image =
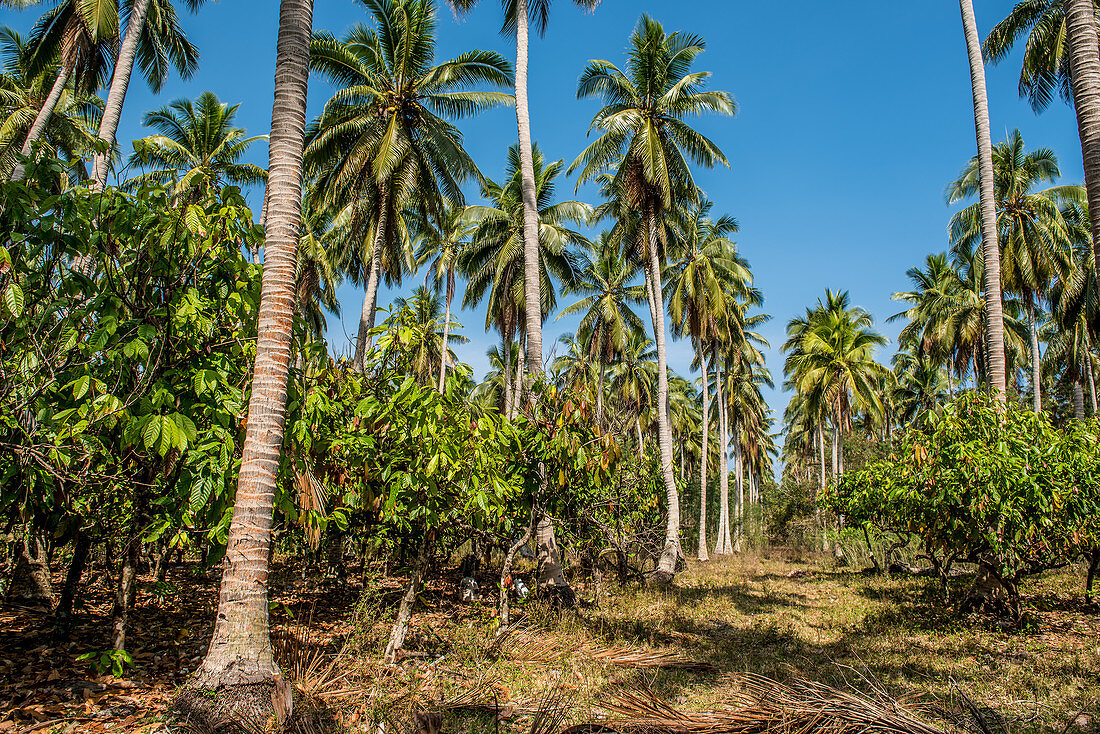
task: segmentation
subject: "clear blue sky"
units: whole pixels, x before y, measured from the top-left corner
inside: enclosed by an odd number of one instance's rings
[[[576,101],[576,80],[588,58],[621,61],[628,36],[643,11],[655,16],[667,29],[700,33],[709,43],[696,68],[713,71],[712,86],[733,93],[741,108],[733,120],[708,118],[695,122],[725,150],[732,168],[699,172],[697,180],[721,212],[740,219],[739,245],[766,296],[765,310],[775,318],[763,331],[772,344],[767,363],[781,383],[782,358],[778,351],[786,323],[829,288],[850,290],[854,302],[870,310],[891,340],[898,331],[884,319],[899,309],[889,295],[906,287],[905,271],[931,252],[945,250],[949,215],[941,192],[975,151],[968,68],[957,3],[850,0],[833,4],[804,0],[781,4],[707,0],[606,0],[593,15],[556,0],[547,37],[532,41],[530,94],[534,136],[548,156],[571,161],[583,147],[596,101]],[[157,97],[141,82],[132,85],[118,138],[124,141],[141,136],[140,115],[173,99],[211,89],[224,101],[241,103],[239,122],[255,135],[269,130],[278,4],[275,0],[221,0],[182,20],[203,55],[200,71],[187,83],[174,78]],[[1017,96],[1018,55],[987,71],[994,143],[1018,126],[1029,147],[1050,146],[1058,153],[1066,182],[1082,181],[1080,150],[1073,111],[1059,101],[1039,117]],[[473,48],[494,48],[513,60],[514,44],[498,34],[500,3],[482,0],[480,9],[459,22],[441,8],[439,59]],[[468,148],[487,176],[500,177],[507,147],[516,138],[514,111],[505,108],[461,124]],[[366,17],[362,8],[350,0],[318,0],[314,28],[340,32]],[[482,375],[486,350],[497,338],[483,333],[484,312],[459,313],[470,342],[456,351]],[[350,286],[342,288],[343,322],[330,318],[330,338],[337,352],[355,330],[363,296]],[[974,0],[982,35],[1014,5],[1008,0]],[[671,343],[670,366],[685,375],[691,357],[687,343]],[[32,12],[0,11],[0,21],[26,31],[36,18]],[[331,90],[314,78],[310,86],[310,115],[317,114]],[[557,335],[575,327],[564,319],[548,323],[545,343],[549,351]],[[768,400],[780,416],[787,399],[777,391]],[[266,146],[256,146],[255,161],[266,165]],[[410,277],[404,289],[409,291],[422,280]],[[571,183],[559,189],[571,198]]]

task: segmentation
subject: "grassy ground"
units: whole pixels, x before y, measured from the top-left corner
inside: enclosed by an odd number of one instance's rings
[[[526,630],[494,646],[495,614],[492,602],[464,606],[455,602],[453,573],[434,580],[422,596],[409,636],[409,655],[398,668],[385,670],[377,664],[403,579],[368,579],[365,592],[300,580],[295,573],[276,574],[273,616],[278,652],[287,673],[304,691],[317,694],[322,717],[351,731],[378,731],[372,722],[387,715],[397,723],[386,734],[406,727],[412,710],[444,709],[443,731],[452,734],[529,730],[532,715],[552,692],[560,701],[564,723],[582,721],[603,707],[620,687],[649,689],[683,711],[706,710],[725,703],[738,688],[736,674],[752,672],[778,679],[803,678],[953,708],[960,707],[960,694],[1008,719],[1010,732],[1096,731],[1100,712],[1100,612],[1081,603],[1082,574],[1078,568],[1047,575],[1023,586],[1028,624],[1008,632],[981,618],[962,618],[942,605],[935,582],[920,578],[893,579],[840,571],[814,559],[796,559],[778,551],[689,566],[670,590],[610,586],[598,600],[594,588],[580,588],[587,603],[565,613],[531,602],[518,611]],[[41,616],[8,609],[0,619],[0,732],[158,731],[167,700],[200,658],[211,627],[215,580],[174,568],[177,598],[157,601],[147,594],[135,613],[135,667],[121,680],[94,675],[77,655],[94,648],[103,628],[107,597],[89,607],[81,627],[64,639],[48,634]],[[486,713],[486,708],[503,708],[499,717]]]

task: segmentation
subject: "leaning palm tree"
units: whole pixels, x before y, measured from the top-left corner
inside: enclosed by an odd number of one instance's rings
[[[596,424],[603,427],[605,383],[607,368],[622,351],[630,334],[645,329],[641,320],[631,308],[631,304],[639,304],[645,299],[644,286],[630,283],[636,276],[637,268],[628,261],[607,232],[601,234],[598,242],[585,248],[580,255],[576,280],[565,290],[585,297],[564,309],[557,318],[578,313],[582,314],[577,333],[584,342],[583,348],[587,358],[597,360],[598,374],[596,389]]]
[[[538,249],[536,244],[539,226],[536,183],[533,159],[530,154],[533,144],[528,99],[528,54],[530,27],[532,20],[539,35],[545,34],[549,18],[550,0],[503,0],[505,18],[503,30],[506,34],[516,33],[516,49],[515,97],[518,134],[518,147],[520,154],[524,226],[524,272],[525,302],[541,302]],[[542,323],[534,312],[526,314],[527,352],[527,368],[533,375],[542,374]],[[447,0],[456,11],[469,11],[478,0]],[[600,0],[573,0],[576,5],[591,10],[599,4]]]
[[[396,238],[402,213],[411,206],[419,211],[419,218],[440,222],[445,199],[460,207],[465,204],[461,184],[467,179],[480,177],[476,165],[464,149],[460,131],[445,118],[458,119],[513,101],[509,94],[470,90],[474,85],[512,86],[511,66],[499,54],[489,51],[468,51],[447,62],[436,64],[436,14],[433,0],[364,0],[372,19],[372,27],[355,25],[342,40],[323,32],[313,39],[311,65],[338,88],[318,119],[310,125],[306,155],[307,171],[317,178],[316,188],[327,208],[352,208],[352,230],[372,233],[360,258],[366,269],[366,291],[355,356],[355,368],[360,369],[373,323],[384,245]]]
[[[0,33],[0,175],[9,176],[17,164],[17,156],[30,128],[50,91],[58,72],[57,64],[50,65],[40,73],[31,73],[33,47],[15,31],[9,28],[1,28]],[[101,111],[96,97],[77,94],[70,86],[64,90],[39,141],[49,156],[61,158],[82,168],[82,157],[93,145],[92,130]]]
[[[52,115],[67,88],[71,85],[77,93],[91,95],[102,85],[107,73],[107,60],[118,35],[118,8],[116,2],[93,0],[60,0],[39,19],[31,34],[31,45],[35,48],[29,71],[36,75],[56,65],[57,73],[49,92],[38,110],[21,147],[21,156],[30,157],[34,147],[45,133]],[[12,173],[12,181],[22,181],[26,176],[24,164],[18,163]],[[5,4],[17,7],[26,7],[37,3],[23,0],[6,0]]]
[[[726,115],[734,115],[735,105],[728,93],[704,89],[709,72],[691,72],[692,62],[706,48],[702,37],[678,32],[667,34],[658,22],[644,14],[630,40],[626,73],[607,60],[591,60],[579,80],[578,97],[601,96],[606,106],[595,115],[590,129],[600,133],[571,166],[571,170],[580,169],[579,183],[592,180],[611,167],[615,173],[611,186],[617,197],[642,214],[646,233],[646,277],[650,293],[658,357],[658,440],[668,507],[665,545],[655,579],[662,582],[672,579],[680,556],[678,494],[672,470],[673,448],[667,407],[668,391],[667,362],[661,267],[659,222],[675,203],[694,196],[695,187],[688,160],[707,167],[729,163],[716,144],[684,122],[683,117],[710,111]]]
[[[1001,302],[1000,262],[997,235],[995,198],[993,176],[992,149],[983,57],[971,0],[960,0],[960,7],[969,61],[976,135],[981,222],[980,226],[984,260],[984,295],[988,317],[986,321],[987,334],[985,338],[988,355],[988,374],[990,387],[997,400],[1005,401],[1006,379],[1004,345],[1004,326]]]
[[[1084,207],[1085,196],[1083,188],[1078,186],[1054,186],[1037,190],[1040,184],[1054,182],[1060,175],[1057,159],[1052,150],[1043,148],[1028,152],[1017,129],[1006,142],[999,144],[992,149],[994,193],[996,209],[1002,285],[1006,291],[1020,295],[1027,314],[1030,336],[1033,406],[1035,412],[1041,411],[1041,386],[1037,307],[1041,305],[1055,275],[1070,266],[1073,230],[1066,214],[1075,214],[1074,207]],[[971,251],[981,239],[981,213],[979,204],[974,204],[954,215],[950,227],[952,245],[965,251]],[[947,189],[948,202],[956,202],[973,196],[979,188],[979,165],[976,157]]]
[[[147,113],[144,118],[144,125],[159,132],[135,141],[128,166],[147,170],[124,183],[127,188],[134,189],[151,182],[171,186],[175,199],[186,203],[201,200],[208,191],[218,189],[227,184],[246,186],[261,184],[267,180],[267,171],[254,164],[242,162],[251,147],[268,136],[247,136],[245,129],[234,126],[239,105],[230,105],[221,102],[213,92],[204,92],[195,100],[179,99],[164,107]]]
[[[212,640],[191,684],[196,688],[218,692],[218,697],[232,697],[246,686],[278,684],[272,702],[282,702],[280,718],[290,712],[291,687],[280,683],[269,635],[267,581],[274,501],[282,442],[293,325],[294,294],[302,194],[302,157],[306,111],[309,47],[312,18],[312,0],[281,0],[271,134],[266,247],[254,374],[233,515],[228,534],[227,549]]]
[[[198,68],[198,52],[179,26],[175,9],[170,0],[126,0],[122,7],[122,15],[127,18],[126,31],[118,50],[104,111],[98,130],[98,137],[109,149],[98,153],[94,158],[93,181],[100,188],[106,185],[110,158],[110,149],[114,143],[135,60],[153,92],[160,92],[166,79],[168,68],[172,65],[183,79],[188,79]],[[183,0],[191,11],[197,10],[206,0]]]

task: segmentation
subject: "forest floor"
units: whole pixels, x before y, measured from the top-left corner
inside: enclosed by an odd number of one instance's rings
[[[276,569],[272,611],[277,653],[287,676],[311,698],[314,713],[340,730],[377,732],[379,719],[394,721],[387,734],[399,734],[412,711],[442,710],[445,734],[530,731],[532,715],[554,708],[558,727],[587,720],[623,690],[648,691],[682,711],[708,711],[735,698],[745,672],[781,680],[804,679],[954,712],[974,706],[986,713],[991,732],[1100,732],[1100,610],[1082,602],[1083,572],[1072,568],[1028,581],[1023,588],[1026,624],[1006,631],[986,618],[961,616],[942,604],[936,582],[925,578],[886,578],[832,568],[830,563],[776,550],[690,566],[669,590],[610,586],[602,595],[582,586],[580,607],[562,612],[532,601],[519,605],[520,630],[498,640],[493,602],[462,605],[456,601],[454,572],[437,576],[421,596],[401,665],[386,670],[377,664],[404,579],[367,577],[365,586],[307,581],[287,565]],[[98,585],[90,588],[76,626],[55,630],[44,613],[18,608],[0,609],[0,733],[165,732],[164,713],[173,695],[201,659],[211,629],[216,601],[216,577],[173,566],[168,584],[157,588],[146,578],[130,635],[134,664],[120,678],[97,674],[81,655],[105,648],[109,630],[109,593]]]

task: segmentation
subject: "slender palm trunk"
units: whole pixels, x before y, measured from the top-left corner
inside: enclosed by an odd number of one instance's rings
[[[641,424],[641,412],[639,411],[635,419],[635,427],[639,458],[643,465],[645,461],[644,442]]]
[[[442,338],[442,345],[440,371],[439,383],[438,388],[440,393],[444,392],[445,384],[446,371],[448,356],[448,342],[451,317],[451,309],[455,286],[454,281],[454,273],[453,268],[449,268],[447,274],[447,285],[445,317]]]
[[[822,494],[824,493],[826,485],[826,454],[824,432],[824,418],[818,422],[816,429],[816,440],[819,456],[819,501]],[[816,510],[817,522],[819,528],[822,534],[822,550],[826,552],[830,549],[826,533],[826,519],[820,504],[817,504]]]
[[[528,61],[529,29],[527,0],[516,0],[516,17],[517,23],[515,93],[524,224],[524,263],[528,373],[535,376],[542,375],[541,292],[538,237],[539,229],[539,219],[533,161],[531,125],[528,101]]]
[[[1040,350],[1037,323],[1036,311],[1033,294],[1028,293],[1025,298],[1025,305],[1029,331],[1031,367],[1031,383],[1033,394],[1033,410],[1036,414],[1042,411],[1041,390]]]
[[[1100,265],[1100,46],[1093,0],[1064,0],[1064,11],[1066,19],[1066,39],[1069,51],[1072,90],[1083,155],[1085,184],[1089,206],[1094,258]]]
[[[599,357],[598,371],[599,370],[598,376],[596,402],[596,424],[598,428],[603,429],[604,397],[604,390],[606,375],[606,362],[602,354]]]
[[[708,547],[706,534],[707,530],[707,496],[708,462],[709,404],[708,367],[706,353],[701,340],[699,344],[699,351],[702,375],[702,427],[700,473],[700,503],[698,545],[698,561],[709,561]]]
[[[215,626],[210,647],[192,682],[196,687],[205,688],[273,682],[279,671],[273,658],[268,625],[267,581],[274,497],[282,445],[295,296],[296,249],[300,234],[302,169],[313,0],[281,0],[269,160],[270,200],[255,363],[246,432],[232,521],[229,530]]]
[[[1097,393],[1095,384],[1095,380],[1090,359],[1086,359],[1086,363],[1085,368],[1088,379],[1089,393],[1092,411],[1092,415],[1096,416],[1098,407],[1097,402]]]
[[[985,300],[987,316],[986,323],[986,339],[989,349],[987,369],[990,388],[1002,404],[1006,398],[1006,375],[1000,265],[993,176],[992,152],[989,115],[982,52],[971,0],[959,0],[968,53],[971,76],[976,138],[979,159],[981,226],[983,247]],[[1092,35],[1094,57],[1097,52],[1095,29]],[[1084,0],[1091,14],[1093,0]],[[1100,136],[1100,118],[1096,129]]]
[[[672,470],[673,442],[668,407],[669,388],[667,370],[667,358],[660,264],[658,249],[657,225],[655,212],[651,208],[647,213],[647,224],[649,240],[649,272],[655,308],[653,313],[658,361],[657,390],[658,440],[662,478],[665,484],[667,501],[667,520],[665,544],[658,567],[658,580],[670,580],[675,573],[678,560],[682,554],[679,540],[680,520],[678,492]]]
[[[100,190],[105,187],[114,143],[133,67],[144,26],[150,0],[135,0],[132,6],[125,36],[120,47],[113,74],[109,93],[105,105],[97,137],[108,145],[107,150],[94,156],[93,177],[94,185]]]
[[[1075,420],[1079,422],[1083,422],[1085,418],[1085,414],[1084,391],[1080,379],[1075,379],[1072,384],[1073,396],[1073,404]]]
[[[28,158],[31,154],[35,143],[43,136],[54,111],[64,91],[73,70],[72,66],[68,63],[62,63],[56,80],[42,106],[39,110],[21,149],[21,154]],[[15,166],[11,177],[12,181],[23,181],[26,176],[25,165],[21,162]]]
[[[356,350],[356,356],[354,365],[358,372],[363,372],[365,365],[365,356],[371,345],[372,339],[370,332],[374,327],[378,293],[381,276],[381,261],[382,249],[388,224],[389,210],[388,202],[383,201],[375,234],[373,239],[369,272]]]
[[[507,337],[503,337],[503,373],[502,377],[504,386],[504,391],[502,411],[506,417],[510,420],[514,417],[512,413],[512,394],[515,389],[512,380],[511,339]]]
[[[719,472],[720,494],[720,516],[715,555],[726,555],[732,552],[729,523],[729,464],[728,445],[729,441],[728,420],[725,389],[723,383],[721,366],[716,366],[716,396],[718,401],[719,427]]]
[[[735,504],[733,536],[733,552],[739,553],[742,549],[744,510],[743,453],[740,432],[740,423],[738,419],[734,424],[733,437],[734,449],[735,483]]]
[[[835,483],[839,478],[839,442],[840,430],[839,424],[834,426],[832,433],[832,478]]]

